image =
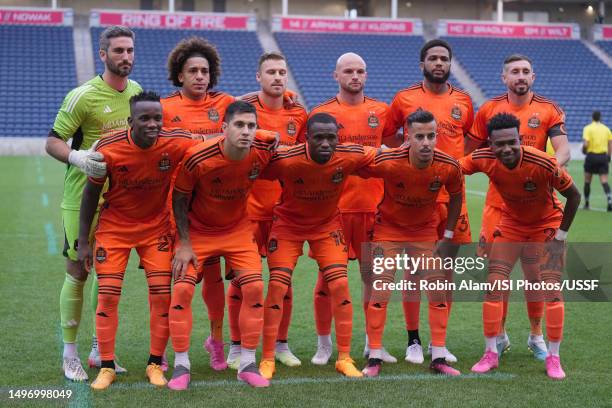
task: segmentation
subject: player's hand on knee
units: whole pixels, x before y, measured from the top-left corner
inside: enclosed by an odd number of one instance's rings
[[[77,253],[77,257],[78,261],[82,264],[85,270],[89,273],[91,269],[93,259],[91,246],[90,246],[88,241],[82,242],[80,239],[78,243]]]
[[[176,251],[172,263],[172,269],[173,275],[175,280],[182,279],[185,275],[189,265],[189,263],[192,263],[195,269],[198,270],[199,266],[198,260],[190,245],[181,245]]]

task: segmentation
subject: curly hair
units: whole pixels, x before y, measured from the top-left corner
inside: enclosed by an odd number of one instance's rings
[[[518,133],[520,130],[520,121],[517,117],[510,113],[505,112],[501,112],[492,117],[487,124],[487,133],[490,138],[492,131],[498,130],[516,128]]]
[[[217,83],[221,73],[220,64],[221,60],[215,46],[203,38],[199,37],[190,37],[179,42],[170,53],[167,60],[168,78],[176,87],[182,87],[182,83],[178,79],[179,74],[182,70],[185,63],[190,57],[203,57],[209,62],[209,71],[210,79],[208,89],[213,88]]]

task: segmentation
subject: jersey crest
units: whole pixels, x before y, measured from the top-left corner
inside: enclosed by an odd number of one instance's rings
[[[163,153],[161,158],[158,164],[159,168],[160,171],[165,172],[169,170],[170,170],[171,166],[171,161],[170,161],[168,153]]]
[[[337,167],[335,172],[332,176],[331,181],[336,184],[338,184],[342,182],[344,178],[343,171],[342,167],[340,166],[338,167]]]
[[[207,111],[208,116],[209,120],[213,121],[214,122],[218,122],[220,118],[219,112],[214,108],[212,108]]]

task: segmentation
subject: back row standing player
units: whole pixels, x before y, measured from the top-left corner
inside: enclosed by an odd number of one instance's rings
[[[105,164],[97,161],[102,159],[101,154],[86,151],[101,137],[111,135],[127,129],[127,120],[129,116],[129,101],[131,97],[143,91],[137,82],[127,79],[133,68],[134,58],[134,33],[126,27],[112,26],[104,30],[99,39],[99,55],[105,66],[104,73],[95,77],[67,94],[58,113],[46,143],[46,150],[51,156],[67,165],[64,184],[64,192],[61,206],[65,238],[64,255],[67,259],[66,266],[67,271],[60,295],[60,307],[62,334],[64,343],[63,358],[63,368],[66,378],[75,381],[86,381],[88,377],[81,364],[76,347],[76,339],[81,317],[83,298],[83,290],[88,273],[77,260],[77,245],[79,230],[79,212],[82,193],[88,177],[103,177],[106,173]],[[97,283],[94,283],[92,297],[94,312],[97,305]],[[93,357],[99,358],[94,336]],[[66,143],[72,138],[71,147]]]
[[[311,111],[311,116],[320,113],[328,113],[338,121],[338,143],[353,143],[378,148],[383,142],[388,145],[396,145],[400,142],[394,134],[383,140],[383,132],[389,113],[389,106],[384,103],[364,95],[364,89],[367,78],[366,64],[362,57],[354,53],[345,53],[337,60],[334,77],[339,87],[338,94],[317,106]],[[361,245],[369,240],[369,234],[373,229],[377,204],[381,201],[383,194],[383,182],[377,179],[365,180],[352,174],[347,180],[338,205],[340,210],[343,232],[349,252],[349,259],[358,259],[361,264]],[[314,291],[314,306],[316,327],[318,338],[317,352],[312,359],[313,364],[323,365],[327,363],[332,353],[331,333],[332,315],[331,295],[321,270]],[[382,354],[383,361],[393,363],[398,361],[383,349]],[[367,310],[369,292],[364,284],[364,299],[363,304],[364,314]],[[367,337],[364,355],[369,353]]]
[[[507,88],[507,92],[484,103],[477,113],[471,133],[465,147],[465,153],[468,154],[487,141],[487,123],[497,114],[506,112],[515,115],[520,121],[521,145],[534,147],[541,151],[546,151],[547,140],[550,139],[559,166],[564,166],[570,159],[569,145],[565,128],[565,114],[554,102],[539,95],[532,91],[535,75],[531,59],[525,55],[515,54],[506,58],[503,64],[502,79]],[[490,182],[484,209],[480,237],[481,250],[485,250],[493,241],[502,213],[503,200],[491,182]],[[527,343],[535,358],[543,361],[547,355],[547,349],[544,341],[541,322],[544,311],[544,302],[535,301],[526,303],[531,326],[531,330]],[[503,306],[502,330],[497,340],[497,351],[499,356],[511,346],[504,327],[509,302],[505,298]]]
[[[420,54],[420,68],[424,76],[424,80],[398,92],[392,101],[390,117],[385,127],[384,136],[392,136],[404,125],[407,117],[416,110],[421,109],[433,113],[437,127],[437,141],[436,148],[456,159],[462,158],[464,151],[464,141],[468,135],[473,122],[473,105],[468,93],[455,87],[447,82],[450,75],[452,56],[451,46],[445,41],[437,39],[427,42],[422,48]],[[424,359],[418,328],[419,324],[420,302],[403,302],[408,336],[408,346],[406,352],[406,361],[418,364],[423,363]],[[465,198],[463,193],[462,209],[451,241],[457,244],[463,244],[472,242]],[[447,224],[449,195],[446,191],[441,191],[437,199],[437,210],[439,214],[438,237],[441,239]],[[457,362],[456,357],[446,350],[446,361]],[[449,316],[452,303],[449,298],[448,302]],[[408,130],[404,128],[404,136]]]

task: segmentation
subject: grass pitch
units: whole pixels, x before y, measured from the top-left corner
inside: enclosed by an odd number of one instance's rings
[[[612,305],[608,303],[567,303],[565,337],[562,346],[562,360],[568,378],[556,383],[545,376],[543,363],[535,360],[526,349],[528,325],[524,303],[511,303],[507,326],[512,344],[512,350],[502,358],[501,366],[493,375],[475,376],[469,374],[470,367],[482,354],[483,346],[480,303],[455,303],[448,329],[448,347],[460,360],[455,366],[465,374],[459,378],[449,379],[431,375],[426,365],[414,366],[403,361],[406,339],[400,303],[391,303],[385,335],[386,348],[401,361],[397,364],[384,366],[382,376],[376,379],[346,380],[336,374],[332,364],[322,368],[309,364],[316,345],[312,309],[312,295],[317,269],[312,260],[302,256],[294,274],[295,301],[289,344],[304,365],[295,369],[277,365],[277,374],[270,389],[255,390],[237,383],[233,370],[215,374],[208,366],[208,357],[201,346],[209,330],[201,296],[194,299],[194,329],[192,337],[192,388],[182,393],[154,389],[145,382],[144,371],[148,355],[148,314],[146,282],[134,254],[127,271],[121,300],[117,352],[120,363],[129,370],[108,392],[92,393],[87,384],[73,384],[65,382],[61,370],[61,338],[59,326],[59,293],[65,272],[62,255],[63,236],[59,206],[61,199],[64,167],[48,157],[3,157],[0,161],[0,184],[3,198],[0,202],[0,246],[2,253],[0,260],[0,357],[4,367],[0,372],[0,406],[141,406],[272,407],[297,406],[377,407],[405,405],[431,407],[443,406],[528,407],[545,404],[554,407],[577,406],[612,406],[610,339],[612,335]],[[569,235],[570,242],[612,242],[612,213],[580,210]],[[355,308],[353,354],[360,369],[366,363],[361,354],[364,344],[363,313],[358,301],[360,293],[357,264],[352,262],[349,273]],[[478,231],[487,183],[484,176],[468,177],[468,201],[474,239]],[[10,391],[19,389],[60,389],[73,391],[70,399],[9,399]],[[93,315],[87,295],[79,337],[80,357],[85,361],[91,345]],[[603,210],[605,201],[598,182],[593,180],[591,206]],[[570,171],[578,185],[582,187],[582,162],[571,162]],[[429,342],[425,303],[421,314],[423,342]],[[95,370],[88,370],[91,379],[96,376]],[[90,293],[88,282],[84,293]]]

